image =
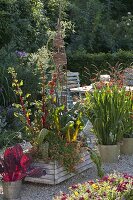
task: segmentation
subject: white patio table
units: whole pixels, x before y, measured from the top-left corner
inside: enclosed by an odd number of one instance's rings
[[[70,92],[74,92],[77,93],[75,92],[82,94],[86,92],[89,92],[93,90],[93,86],[91,85],[87,86],[83,86],[83,87],[72,88],[71,87]]]
[[[92,84],[88,86],[85,86],[81,87],[71,88],[70,91],[74,93],[75,92],[76,94],[76,92],[80,94],[83,94],[87,92],[92,92],[93,91],[93,87]],[[133,91],[133,86],[125,86],[126,90],[129,91]]]

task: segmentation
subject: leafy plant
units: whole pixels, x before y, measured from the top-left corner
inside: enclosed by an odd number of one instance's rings
[[[104,176],[104,171],[103,173],[101,158],[96,151],[96,150],[89,148],[88,147],[88,152],[89,150],[91,160],[93,161],[97,168],[98,175],[100,178]]]
[[[3,118],[0,114],[0,134],[5,127],[6,127],[7,123],[5,118]]]
[[[8,182],[10,182],[20,180],[27,176],[34,176],[38,177],[42,175],[43,172],[41,168],[31,168],[30,170],[31,159],[29,155],[28,154],[24,154],[22,148],[18,143],[17,145],[16,145],[12,147],[7,148],[4,153],[3,158],[1,156],[0,161],[0,173],[2,176],[3,181]]]
[[[47,123],[50,123],[50,121],[53,121],[53,125],[52,123],[49,127],[50,131],[51,130],[64,139],[68,142],[73,142],[77,140],[79,133],[83,128],[84,126],[84,122],[82,113],[79,107],[80,105],[77,103],[72,109],[68,110],[65,109],[65,106],[55,106],[55,104],[50,104],[48,111],[52,114],[47,116]]]
[[[95,135],[97,136],[98,142],[100,144],[107,145],[116,144],[122,139],[123,135],[125,132],[125,120],[127,120],[131,107],[130,108],[130,103],[131,97],[126,95],[126,92],[124,88],[119,89],[119,87],[115,85],[111,87],[107,85],[104,87],[99,91],[99,90],[95,88],[93,94],[86,94],[85,108],[86,114],[91,122],[93,126],[93,130]]]
[[[126,138],[132,138],[133,136],[133,92],[131,91],[127,91],[126,94],[129,98],[128,99],[128,106],[127,115],[125,119],[124,124],[125,129],[124,136]]]
[[[22,89],[23,81],[18,81],[17,74],[13,68],[9,68],[9,71],[12,75],[13,81],[12,85],[16,94],[19,98],[21,104],[15,104],[15,108],[19,111],[14,114],[19,117],[26,129],[27,134],[28,133],[30,141],[33,146],[33,153],[36,158],[43,158],[42,152],[42,148],[45,142],[49,142],[49,159],[56,159],[60,161],[68,170],[73,170],[76,163],[78,163],[80,159],[80,155],[78,155],[80,151],[80,147],[78,141],[78,137],[79,133],[83,128],[84,125],[82,113],[79,108],[79,104],[75,105],[71,110],[66,110],[66,107],[64,105],[60,105],[60,101],[58,91],[58,86],[57,73],[53,72],[51,76],[51,80],[47,82],[47,72],[48,68],[44,66],[40,62],[38,69],[40,76],[40,99],[33,102],[29,102],[29,94],[24,95]],[[53,138],[55,138],[55,141],[58,141],[55,146],[56,146],[56,150],[54,149]]]
[[[68,142],[64,139],[59,136],[55,133],[51,131],[46,139],[49,143],[49,159],[52,160],[57,160],[67,171],[71,172],[75,172],[75,168],[78,163],[82,161],[81,154],[81,152],[82,142],[77,141],[73,142]]]

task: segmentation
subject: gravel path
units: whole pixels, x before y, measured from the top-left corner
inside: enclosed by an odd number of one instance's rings
[[[21,194],[21,200],[52,200],[55,195],[60,193],[60,191],[67,192],[68,192],[69,185],[70,186],[77,183],[82,183],[88,180],[94,179],[98,178],[97,173],[96,167],[95,166],[71,178],[66,181],[54,186],[39,184],[24,183],[23,186],[23,188]],[[133,175],[133,155],[131,156],[121,156],[118,162],[116,163],[103,165],[104,170],[106,174],[114,171],[114,170],[118,172],[125,172],[129,174]],[[0,200],[3,200],[2,195],[0,195]],[[0,187],[0,191],[2,192],[2,187]]]
[[[35,184],[31,184],[25,183],[23,186],[23,188],[21,196],[21,200],[52,200],[55,195],[58,194],[59,194],[60,191],[67,192],[68,192],[67,188],[73,184],[80,183],[81,183],[91,179],[95,179],[98,178],[97,175],[97,171],[95,167],[95,166],[90,169],[83,172],[58,185],[54,186],[45,185]],[[109,173],[115,171],[113,170],[120,172],[125,172],[133,175],[133,156],[121,156],[118,163],[109,164],[103,165],[103,166],[105,173]]]
[[[23,188],[21,194],[21,200],[52,200],[54,196],[60,193],[60,191],[67,192],[69,187],[74,184],[81,183],[85,182],[85,181],[98,178],[97,173],[96,167],[94,165],[93,167],[85,171],[80,174],[76,175],[73,177],[55,186],[54,186],[39,184],[23,183]],[[133,155],[131,156],[121,156],[118,162],[116,163],[103,165],[104,170],[105,174],[110,173],[114,171],[127,173],[133,175]],[[88,128],[90,131],[91,127],[91,123],[90,125],[89,121],[84,129],[84,134],[88,134]],[[3,200],[2,195],[0,195],[0,200]],[[0,185],[0,193],[2,192],[2,188]],[[93,136],[90,135],[90,136],[92,140],[94,139]]]

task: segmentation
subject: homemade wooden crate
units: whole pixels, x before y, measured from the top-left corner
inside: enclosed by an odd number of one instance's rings
[[[90,156],[88,152],[84,152],[82,155],[83,161],[77,165],[76,170],[76,172],[74,173],[70,173],[64,169],[65,168],[60,165],[59,165],[57,161],[46,163],[45,163],[42,161],[37,162],[32,165],[34,166],[44,168],[46,171],[46,175],[39,178],[27,177],[26,176],[25,181],[36,183],[50,184],[52,185],[62,183],[60,182],[64,181],[73,176],[77,174],[76,173],[80,173],[87,169],[91,168],[92,164],[92,162],[90,158]]]

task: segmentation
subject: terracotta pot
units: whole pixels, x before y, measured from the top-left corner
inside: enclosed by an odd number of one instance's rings
[[[120,156],[120,145],[98,145],[99,152],[101,157],[102,162],[107,163],[112,163],[117,162]]]
[[[120,151],[122,155],[123,154],[132,155],[133,153],[133,138],[123,138],[123,142],[120,147]]]
[[[19,181],[7,182],[2,181],[3,189],[3,199],[11,200],[15,200],[16,198],[16,200],[20,199],[20,195],[22,183],[22,180],[17,180]]]

